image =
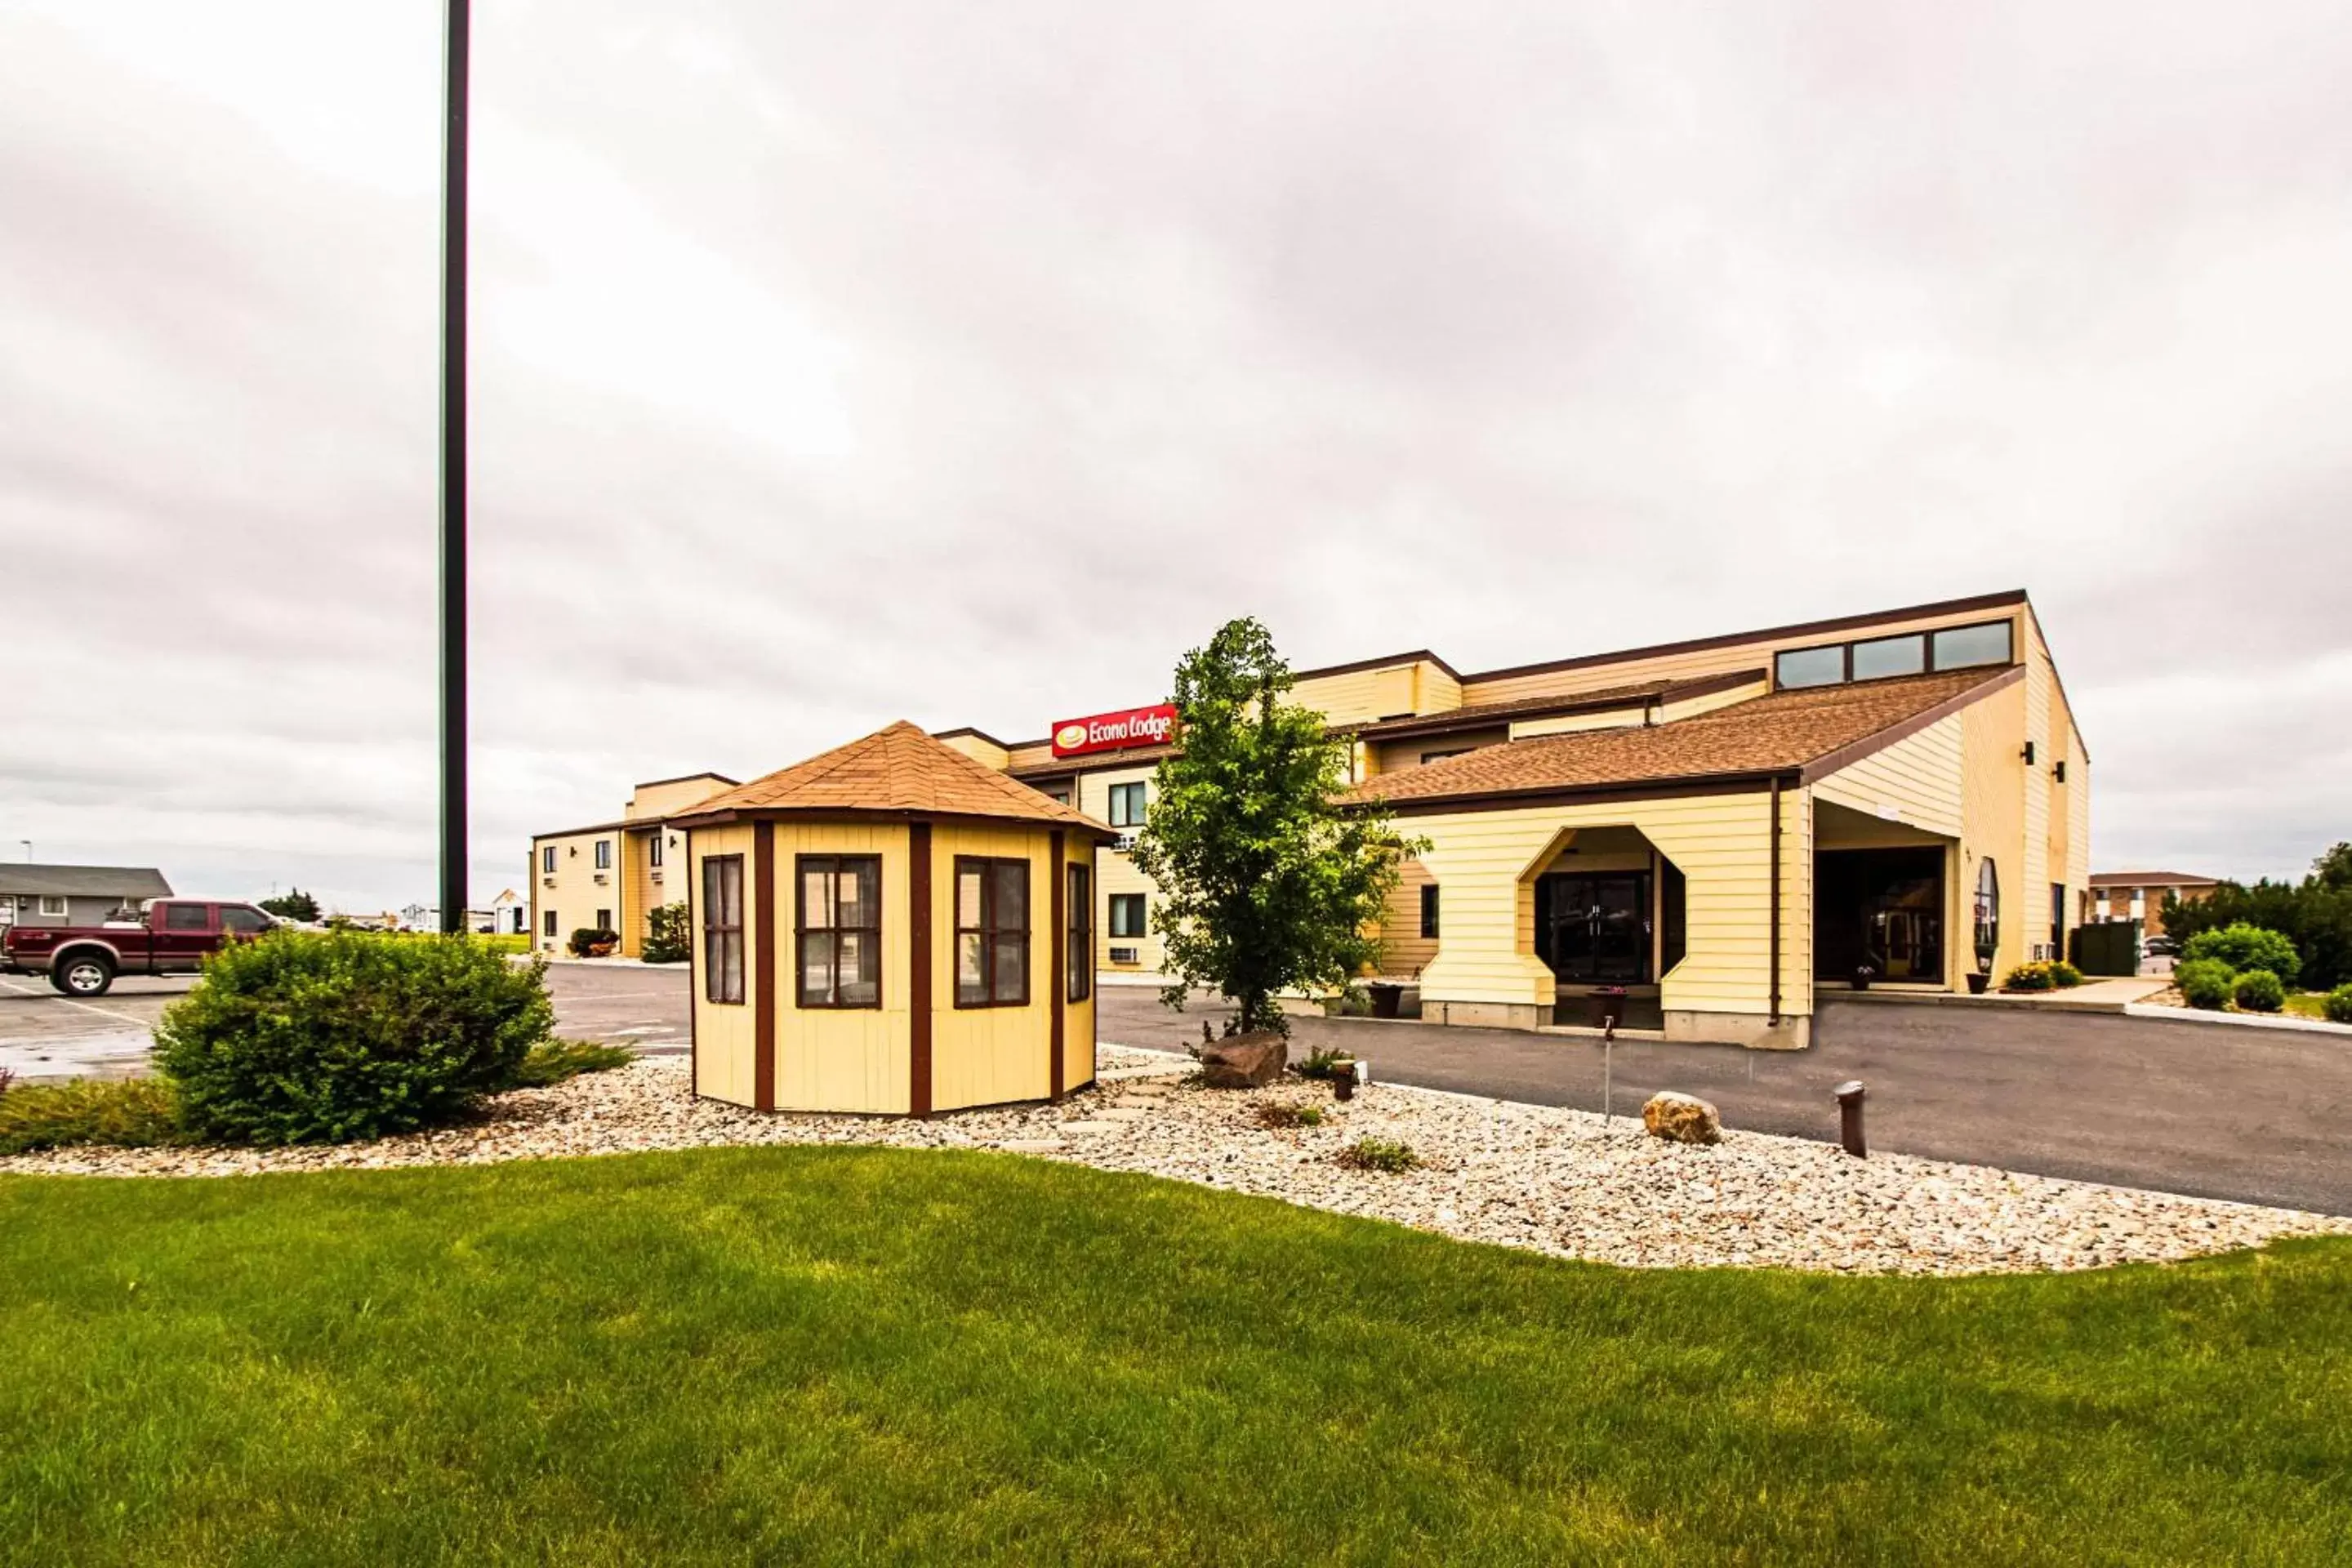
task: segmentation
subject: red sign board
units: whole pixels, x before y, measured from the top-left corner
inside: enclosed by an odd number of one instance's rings
[[[1059,721],[1052,727],[1052,752],[1056,758],[1165,744],[1174,737],[1177,711],[1172,704],[1162,704]]]

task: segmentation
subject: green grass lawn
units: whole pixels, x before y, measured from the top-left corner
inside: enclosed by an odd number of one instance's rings
[[[28,1563],[1368,1562],[2324,1563],[2352,1558],[2352,1246],[2311,1242],[2168,1269],[1951,1281],[1843,1279],[1750,1271],[1637,1272],[1559,1262],[1179,1184],[992,1155],[798,1149],[178,1183],[0,1179],[0,1561]]]
[[[2288,992],[2284,1001],[2284,1011],[2289,1015],[2321,1020],[2326,1020],[2325,1004],[2328,994],[2322,992]]]

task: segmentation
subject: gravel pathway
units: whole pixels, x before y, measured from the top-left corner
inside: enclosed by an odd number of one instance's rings
[[[1958,1274],[2087,1268],[2125,1262],[2175,1260],[2302,1235],[2352,1234],[2352,1220],[1887,1155],[1855,1162],[1832,1145],[1731,1131],[1714,1147],[1671,1145],[1643,1136],[1638,1121],[1374,1083],[1343,1105],[1323,1086],[1293,1080],[1251,1092],[1205,1090],[1184,1082],[1185,1058],[1102,1047],[1100,1084],[1057,1105],[961,1112],[926,1121],[814,1115],[764,1115],[688,1097],[685,1061],[672,1057],[499,1097],[478,1124],[368,1144],[299,1150],[71,1150],[0,1159],[0,1173],[214,1176],[289,1171],[467,1163],[730,1144],[830,1143],[999,1150],[1168,1177],[1566,1257],[1639,1267],[1766,1266],[1853,1273]],[[1426,1163],[1401,1175],[1348,1170],[1336,1156],[1366,1136],[1407,1142]],[[1322,1107],[1320,1127],[1266,1131],[1256,1116],[1268,1100]]]

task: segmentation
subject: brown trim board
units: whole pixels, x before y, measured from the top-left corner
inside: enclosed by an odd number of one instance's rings
[[[690,1097],[699,1099],[698,1014],[703,1004],[704,980],[708,965],[700,952],[697,907],[698,876],[693,850],[691,830],[685,834],[684,860],[688,913],[687,925],[689,957],[689,1066]]]
[[[655,787],[664,784],[702,778],[711,778],[730,785],[740,785],[741,781],[713,772],[704,772],[637,782],[632,788],[638,789]]]
[[[1066,832],[1056,827],[1049,833],[1048,877],[1051,929],[1048,992],[1050,1002],[1050,1052],[1049,1093],[1052,1100],[1059,1100],[1064,1095],[1066,994],[1067,991]]]
[[[758,911],[754,961],[756,988],[753,1095],[755,1108],[765,1112],[775,1110],[776,1057],[776,951],[779,940],[775,912],[775,862],[773,825],[764,822],[753,824],[753,868],[754,899]]]
[[[1424,661],[1433,664],[1458,682],[1465,679],[1446,661],[1430,649],[1422,648],[1391,655],[1360,659],[1343,663],[1292,671],[1293,681],[1318,679],[1397,667]]]
[[[908,896],[909,985],[909,1114],[919,1117],[930,1115],[932,1094],[934,925],[932,909],[932,826],[927,821],[918,820],[909,825]]]
[[[1600,804],[1697,795],[1758,794],[1766,791],[1774,778],[1791,779],[1793,769],[1719,775],[1706,775],[1579,788],[1559,786],[1452,796],[1412,797],[1381,803],[1391,816],[1414,816],[1516,809],[1549,805]]]
[[[1804,764],[1798,775],[1798,784],[1808,785],[1920,731],[1970,705],[2024,679],[2026,667],[2014,664],[1995,677],[1968,688],[1954,696],[1878,731]]]

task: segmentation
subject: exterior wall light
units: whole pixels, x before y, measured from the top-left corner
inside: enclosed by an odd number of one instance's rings
[[[2029,740],[2024,742],[2022,755],[2024,763],[2030,766],[2036,762],[2036,748],[2034,741]]]
[[[2065,761],[2062,759],[2055,763],[2053,769],[2054,778],[2057,783],[2063,784],[2066,782],[2067,773],[2067,765]]]

